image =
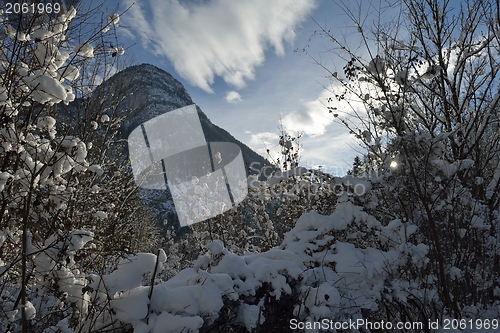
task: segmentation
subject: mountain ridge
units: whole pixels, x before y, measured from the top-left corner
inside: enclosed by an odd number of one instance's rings
[[[123,140],[127,140],[130,133],[141,124],[167,112],[186,106],[195,104],[185,87],[169,73],[151,64],[142,64],[131,66],[117,73],[99,87],[101,96],[120,96],[118,116],[125,115],[118,137]],[[206,114],[196,105],[200,121],[204,134],[206,142],[229,142],[237,144],[241,150],[246,169],[247,175],[260,168],[270,163],[246,145],[232,136],[229,132],[212,123]],[[169,190],[154,190],[139,188],[139,195],[149,208],[155,220],[164,227],[179,230],[179,224],[175,208]],[[250,167],[255,161],[257,165]]]
[[[119,72],[106,81],[106,88],[111,92],[120,96],[125,96],[121,108],[129,109],[128,114],[123,123],[121,138],[126,139],[134,128],[147,121],[166,112],[190,105],[195,103],[183,85],[169,73],[151,64],[141,64],[129,67]],[[251,162],[258,162],[260,166],[271,165],[268,161],[245,144],[237,139],[224,129],[211,122],[207,115],[196,105],[202,128],[207,142],[231,142],[236,144],[241,148],[248,175]]]

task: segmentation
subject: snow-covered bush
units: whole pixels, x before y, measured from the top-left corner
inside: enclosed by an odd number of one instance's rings
[[[425,273],[429,261],[427,245],[415,242],[413,236],[419,229],[414,225],[395,219],[385,226],[354,203],[354,195],[345,192],[339,196],[334,212],[328,216],[313,212],[302,215],[280,246],[264,251],[238,255],[226,249],[220,240],[209,241],[197,247],[205,252],[193,263],[188,264],[173,275],[166,271],[172,270],[170,259],[160,250],[158,258],[148,254],[133,256],[121,262],[115,272],[102,277],[101,293],[108,292],[118,319],[133,326],[137,332],[209,332],[215,329],[230,332],[276,331],[289,332],[294,319],[303,322],[316,322],[326,319],[339,322],[360,319],[373,319],[386,309],[381,306],[395,304],[402,306],[428,305],[438,297],[432,280],[413,280],[414,269],[418,268]],[[407,315],[406,321],[428,322],[424,313],[417,311]],[[142,283],[144,274],[151,277],[151,283]]]
[[[419,293],[412,293],[413,305],[394,299],[386,303],[386,313],[401,318],[414,311],[419,311],[427,317],[478,318],[490,316],[500,303],[497,292],[500,253],[499,192],[500,133],[498,123],[500,92],[498,88],[499,71],[500,27],[497,2],[484,0],[468,1],[464,7],[456,7],[450,2],[428,1],[403,1],[396,17],[389,25],[385,19],[364,8],[355,8],[346,3],[343,10],[354,23],[353,34],[357,34],[366,48],[354,49],[327,28],[321,32],[334,46],[335,54],[344,66],[340,71],[324,65],[332,77],[332,97],[326,102],[333,116],[348,127],[366,149],[364,160],[356,165],[357,173],[371,180],[373,188],[359,203],[387,227],[394,225],[413,225],[417,229],[412,234],[413,244],[424,243],[428,245],[428,264],[409,266],[404,282],[428,289],[424,294],[436,295],[429,299]],[[366,24],[373,18],[374,26]]]
[[[101,99],[120,101],[119,96],[99,95],[98,85],[121,66],[119,59],[108,52],[108,45],[116,43],[115,18],[109,22],[105,19],[100,23],[102,5],[86,8],[81,2],[74,2],[79,4],[78,11],[68,3],[59,12],[18,15],[4,13],[0,17],[0,296],[0,330],[13,332],[24,331],[46,332],[69,331],[90,332],[112,324],[116,319],[111,317],[108,299],[91,293],[88,274],[107,272],[129,251],[148,250],[155,245],[154,230],[139,229],[136,222],[141,209],[136,203],[133,187],[127,189],[127,166],[117,156],[118,150],[111,150],[120,118],[112,113],[115,109],[102,107]],[[134,238],[144,231],[143,240],[152,240],[139,247]],[[108,118],[108,122],[100,121],[105,113]],[[93,123],[101,122],[100,128]]]

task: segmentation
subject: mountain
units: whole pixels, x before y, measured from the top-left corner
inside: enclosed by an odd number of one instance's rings
[[[119,135],[120,139],[127,139],[132,131],[143,123],[166,112],[174,110],[194,103],[184,86],[170,74],[159,68],[149,64],[143,64],[129,67],[115,75],[101,85],[99,89],[102,96],[123,96],[119,106],[118,116],[125,116]],[[250,164],[257,163],[255,167],[259,168],[270,163],[243,143],[238,140],[225,130],[212,123],[203,111],[197,106],[198,113],[203,131],[207,142],[229,142],[237,144],[241,150],[248,174]],[[173,203],[169,191],[139,189],[140,195],[152,212],[156,220],[161,223],[167,220],[167,225],[177,225],[177,220]]]
[[[148,64],[143,64],[132,66],[116,74],[105,83],[106,89],[118,96],[126,96],[120,104],[120,108],[127,110],[127,116],[123,123],[121,136],[126,139],[131,131],[144,122],[162,114],[194,103],[184,86],[170,74],[155,66]],[[240,148],[246,165],[256,161],[261,165],[270,163],[243,143],[238,140],[225,130],[212,123],[203,111],[197,106],[198,113],[205,136],[207,142],[229,142],[237,144]]]

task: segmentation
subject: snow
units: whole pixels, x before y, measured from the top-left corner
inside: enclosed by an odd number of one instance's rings
[[[120,294],[111,301],[111,305],[116,312],[117,319],[126,322],[131,322],[142,319],[146,317],[148,313],[148,307],[149,301],[148,294],[150,287],[138,287],[121,294]]]
[[[104,170],[100,167],[102,166],[96,165],[92,165],[87,168],[87,169],[99,175],[100,176],[102,176],[104,174]]]
[[[110,294],[114,296],[111,303],[121,321],[131,323],[135,329],[156,332],[178,332],[183,329],[197,331],[205,321],[215,320],[219,315],[225,297],[235,301],[242,295],[252,296],[257,288],[268,282],[272,290],[269,294],[279,299],[283,293],[291,294],[292,290],[288,282],[289,277],[298,280],[305,270],[300,257],[290,251],[275,249],[259,254],[252,254],[241,257],[228,252],[219,240],[206,244],[210,251],[204,256],[206,260],[197,260],[201,268],[188,268],[181,271],[171,279],[154,286],[152,297],[150,302],[148,298],[149,287],[141,286],[143,274],[153,269],[156,257],[146,254],[140,254],[120,262],[117,270],[103,277],[104,283]],[[257,326],[260,305],[244,304],[238,309],[238,317],[249,330]],[[322,295],[323,310],[332,307],[338,308],[340,297],[333,285],[323,284],[319,289]],[[148,308],[159,316],[151,315],[148,328],[141,320],[148,314]],[[200,269],[211,264],[210,272]],[[265,315],[260,315],[261,324],[265,322]],[[161,260],[167,260],[164,255]]]
[[[6,35],[12,38],[13,37],[15,37],[17,33],[17,30],[9,24],[7,24],[4,26]]]
[[[24,80],[28,86],[30,86],[33,90],[32,94],[30,95],[32,99],[42,104],[47,103],[58,103],[67,99],[67,94],[66,89],[61,85],[59,81],[49,76],[42,74],[35,74],[24,78]]]
[[[37,122],[37,127],[42,130],[46,130],[48,131],[52,130],[55,126],[56,125],[56,121],[53,117],[49,116],[45,116],[40,118],[39,119]]]
[[[476,215],[474,215],[471,220],[471,226],[476,229],[483,230],[488,230],[492,227],[491,226],[485,223],[484,219]]]
[[[106,212],[100,211],[98,211],[94,213],[95,216],[100,219],[104,219],[108,218],[108,216]]]
[[[23,32],[19,31],[16,35],[16,39],[20,41],[29,41],[30,39],[30,38],[29,34],[27,34]]]
[[[24,306],[25,311],[27,319],[31,319],[35,318],[36,314],[36,310],[32,303],[29,301],[27,301]]]
[[[77,44],[74,49],[75,54],[86,58],[90,58],[94,57],[94,48],[87,42],[82,42],[78,44]]]
[[[261,185],[261,183],[258,179],[258,175],[249,175],[247,179],[247,184],[249,189],[260,189]]]
[[[76,16],[77,12],[77,10],[72,6],[70,6],[65,13],[60,14],[58,17],[58,21],[61,22],[66,22],[70,21]]]
[[[51,64],[54,60],[54,59],[58,52],[58,48],[54,45],[50,44],[38,44],[33,52],[36,58],[41,65],[47,65]]]
[[[53,34],[52,32],[41,28],[33,32],[32,37],[36,40],[42,41],[51,37]]]
[[[195,267],[183,270],[170,280],[160,282],[154,286],[151,301],[148,296],[151,286],[144,286],[144,276],[151,272],[156,261],[151,255],[141,254],[121,262],[116,271],[103,277],[111,298],[111,306],[116,312],[116,319],[133,326],[135,332],[196,332],[206,323],[213,322],[220,314],[226,298],[235,301],[257,296],[256,290],[266,284],[270,285],[269,296],[279,299],[294,292],[291,281],[303,278],[299,284],[301,304],[295,307],[295,315],[299,316],[306,312],[308,320],[312,321],[321,318],[335,318],[342,309],[349,309],[355,315],[358,308],[376,310],[382,294],[403,303],[415,294],[406,280],[393,278],[389,273],[403,271],[407,264],[421,265],[429,247],[423,244],[407,244],[407,237],[417,232],[417,227],[399,219],[393,219],[384,226],[350,201],[348,196],[343,196],[339,202],[336,210],[331,216],[322,216],[316,213],[304,214],[286,238],[283,246],[263,253],[239,256],[229,252],[218,239],[207,244],[208,253],[199,258]],[[335,240],[335,231],[344,230],[357,225],[369,226],[391,250],[382,250],[371,247],[360,247],[348,242]],[[249,304],[241,301],[235,310],[237,320],[249,330],[256,328],[263,301],[256,299],[257,304]],[[347,177],[338,181],[347,186],[353,186],[346,183],[372,185],[365,180]],[[451,279],[460,279],[463,273],[456,266],[448,269]],[[472,226],[484,223],[479,216],[474,216]],[[267,318],[261,313],[260,323],[264,324]],[[68,273],[66,281],[77,281]],[[166,261],[166,256],[159,256],[161,262]],[[434,297],[431,289],[428,294]]]
[[[238,316],[249,332],[256,328],[259,321],[259,314],[261,310],[260,306],[256,305],[251,305],[245,304],[239,308]],[[260,317],[260,324],[263,324],[265,322],[265,318],[261,312]]]
[[[338,178],[335,179],[335,184],[340,185],[346,186],[347,188],[351,188],[356,195],[363,195],[367,193],[371,190],[372,186],[371,182],[362,178],[353,176],[351,175],[346,175],[346,176]]]
[[[70,251],[76,251],[80,250],[89,242],[93,240],[94,236],[93,232],[88,231],[84,230],[73,230],[70,234],[70,238],[69,242],[71,245],[69,248]]]
[[[376,77],[378,77],[383,75],[385,71],[385,61],[378,55],[370,61],[368,66],[366,68],[369,73]]]
[[[453,266],[453,267],[450,268],[449,272],[452,279],[460,279],[462,276],[462,271],[458,268]]]
[[[198,332],[198,329],[202,327],[204,322],[202,318],[198,316],[190,317],[183,317],[179,315],[173,315],[169,313],[164,311],[156,318],[154,327],[151,331],[151,333],[173,333],[184,332],[188,333],[191,332]]]
[[[13,310],[8,313],[8,321],[11,322],[15,321],[15,318],[18,313],[18,310]]]
[[[108,23],[117,26],[120,19],[119,14],[115,13],[114,13],[108,16]]]
[[[491,199],[492,195],[493,196],[495,189],[498,185],[500,180],[500,162],[495,169],[494,174],[490,182],[487,187],[486,191],[486,195],[487,199]]]
[[[123,55],[125,51],[126,50],[122,47],[114,47],[116,48],[111,48],[108,50],[108,54],[109,53],[114,57],[118,55]]]
[[[431,160],[431,164],[437,168],[439,170],[448,178],[453,176],[459,171],[465,170],[466,169],[470,167],[474,164],[474,161],[470,159],[466,159],[457,161],[450,163],[445,160],[441,159],[433,159],[435,160]]]
[[[224,248],[223,243],[219,240],[215,240],[217,241],[213,241],[206,244],[207,248],[215,255],[222,253]]]
[[[432,79],[438,75],[443,71],[442,67],[438,65],[431,65],[433,66],[429,66],[426,70],[420,77],[421,79],[428,80]]]
[[[72,81],[79,77],[79,68],[76,67],[72,65],[68,65],[66,66],[58,69],[58,76],[61,81],[61,79],[65,79],[71,81]]]
[[[110,274],[103,277],[103,280],[110,295],[114,295],[120,291],[130,290],[141,286],[143,279],[143,274],[154,271],[154,269],[156,262],[156,255],[147,253],[138,253],[137,255],[121,260],[116,270]],[[160,262],[160,271],[161,271],[163,262]]]
[[[56,153],[55,155],[57,159],[57,161],[53,164],[52,169],[54,176],[57,177],[63,175],[72,170],[76,163],[73,158],[70,157],[62,153]]]

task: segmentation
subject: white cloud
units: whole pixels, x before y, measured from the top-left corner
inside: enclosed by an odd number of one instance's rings
[[[350,134],[347,130],[339,125],[332,125],[336,128],[320,136],[301,138],[301,143],[303,147],[303,151],[301,154],[300,164],[307,167],[312,168],[318,165],[322,165],[322,171],[338,175],[345,175],[348,170],[352,167],[353,158],[357,155],[363,155],[363,151],[359,146],[354,136]]]
[[[364,107],[362,102],[354,96],[348,101],[338,101],[331,98],[340,86],[333,83],[330,89],[324,89],[317,99],[303,103],[294,111],[282,117],[282,124],[289,133],[303,132],[305,134],[300,141],[303,148],[300,164],[307,167],[313,167],[319,165],[323,166],[322,171],[339,175],[344,175],[352,166],[352,161],[356,155],[362,155],[363,151],[354,135],[349,134],[349,130],[337,120],[336,121],[332,113],[336,113],[354,127],[362,125],[357,117],[362,117],[364,113]],[[335,107],[338,109],[330,113],[327,107]]]
[[[237,104],[242,101],[242,99],[239,93],[235,91],[231,91],[226,95],[225,99],[228,103]]]
[[[328,90],[324,90],[316,100],[307,102],[300,105],[298,109],[284,116],[282,122],[286,130],[292,133],[301,132],[311,136],[324,135],[326,127],[333,122],[333,116],[329,113],[325,103],[332,94]]]
[[[132,0],[125,0],[126,7],[130,7],[129,11],[122,18],[129,23],[133,23],[132,27],[139,32],[141,36],[151,36],[155,33],[152,28],[149,24],[149,20],[146,19],[145,15],[145,11],[143,7],[145,4],[145,2],[140,3],[136,3]],[[123,29],[121,30],[126,30],[132,34],[130,31],[131,30]]]
[[[274,48],[277,55],[284,55],[284,42],[292,42],[295,35],[294,30],[315,6],[315,1],[307,0],[211,0],[201,3],[182,4],[177,0],[149,0],[133,5],[128,14],[121,18],[139,33],[144,48],[151,48],[156,55],[167,57],[181,76],[192,84],[208,92],[212,92],[211,86],[215,76],[220,76],[229,84],[237,88],[245,87],[245,81],[254,79],[254,69],[263,63],[265,50],[270,46]],[[133,0],[125,1],[130,5]]]
[[[255,134],[251,134],[251,136],[249,144],[250,148],[257,152],[262,156],[267,157],[268,155],[267,150],[269,149],[270,153],[274,154],[278,151],[277,149],[279,141],[279,137],[278,133],[266,132],[262,132]]]

